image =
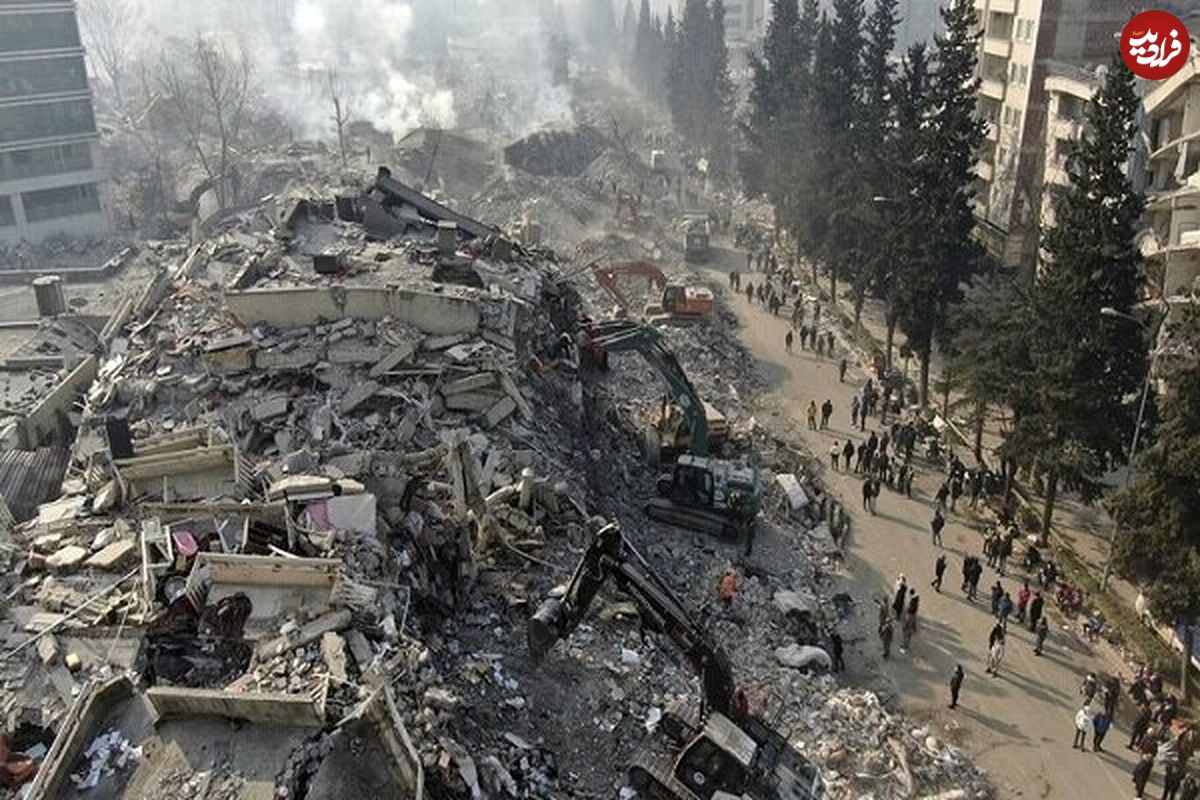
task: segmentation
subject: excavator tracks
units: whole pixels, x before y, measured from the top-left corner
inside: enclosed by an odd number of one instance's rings
[[[668,499],[659,497],[653,499],[647,503],[644,510],[651,519],[689,530],[699,531],[732,542],[739,542],[746,535],[746,523],[719,512],[709,510],[689,508],[677,504]]]

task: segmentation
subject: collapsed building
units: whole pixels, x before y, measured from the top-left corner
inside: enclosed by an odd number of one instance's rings
[[[382,170],[363,191],[282,193],[214,219],[194,245],[164,250],[146,302],[128,304],[93,343],[94,375],[87,383],[60,489],[24,523],[4,527],[5,614],[0,626],[5,755],[0,782],[27,797],[351,798],[356,797],[632,797],[622,771],[672,705],[699,697],[697,682],[668,646],[639,630],[637,607],[616,594],[539,666],[526,652],[525,621],[541,599],[563,582],[602,521],[616,521],[725,646],[752,703],[822,770],[830,797],[986,797],[989,785],[956,748],[886,710],[876,696],[800,667],[796,647],[817,643],[821,627],[872,615],[835,587],[842,519],[811,477],[802,453],[755,422],[749,395],[756,380],[723,321],[664,334],[706,394],[731,416],[728,456],[767,470],[779,487],[763,512],[758,544],[770,569],[746,566],[735,614],[713,611],[712,586],[737,553],[715,541],[651,521],[642,510],[656,475],[640,453],[642,417],[662,392],[653,373],[622,355],[607,373],[590,371],[570,345],[581,317],[606,302],[551,251],[434,201]]]

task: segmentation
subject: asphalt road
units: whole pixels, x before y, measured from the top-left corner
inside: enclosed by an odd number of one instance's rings
[[[836,359],[821,358],[797,345],[789,355],[783,342],[789,322],[738,296],[728,302],[742,323],[741,340],[754,354],[772,389],[764,400],[768,424],[787,425],[826,466],[824,481],[853,517],[844,576],[855,598],[890,595],[897,574],[904,573],[921,596],[920,625],[909,654],[898,654],[899,629],[891,659],[883,660],[874,630],[875,606],[860,606],[858,618],[862,636],[848,647],[848,681],[877,688],[894,687],[896,702],[916,719],[932,725],[934,734],[961,745],[989,772],[1003,797],[1080,798],[1095,800],[1132,797],[1132,752],[1127,750],[1129,707],[1125,702],[1100,754],[1071,749],[1073,719],[1079,700],[1078,687],[1087,671],[1117,671],[1122,666],[1108,646],[1091,646],[1053,614],[1045,656],[1035,657],[1031,632],[1010,623],[1005,658],[998,678],[984,673],[988,634],[994,624],[985,595],[999,575],[987,567],[980,581],[980,599],[973,604],[958,590],[963,553],[981,554],[981,537],[964,514],[949,514],[943,537],[949,565],[941,595],[929,585],[938,549],[931,542],[928,524],[932,514],[932,497],[941,479],[929,469],[919,470],[911,501],[884,488],[874,517],[861,509],[861,481],[857,476],[828,469],[828,452],[832,441],[859,440],[870,434],[850,430],[849,401],[866,379],[851,356],[846,383],[839,383],[837,361],[846,351],[841,341]],[[807,431],[805,412],[810,399],[820,404],[831,398],[835,410],[829,430]],[[958,710],[948,710],[948,681],[955,663],[962,663],[966,675]],[[1001,581],[1015,599],[1021,582],[1011,574]],[[728,258],[726,269],[744,267],[744,256]],[[741,280],[757,283],[761,276],[751,273]],[[1153,784],[1157,787],[1162,768],[1156,767]]]

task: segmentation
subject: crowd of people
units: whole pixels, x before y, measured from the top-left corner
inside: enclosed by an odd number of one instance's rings
[[[980,501],[1003,490],[1000,478],[982,466],[970,468],[941,447],[941,435],[921,417],[904,418],[890,380],[878,370],[852,398],[848,410],[852,429],[865,434],[861,440],[837,439],[828,448],[830,469],[862,476],[862,509],[875,515],[882,487],[912,497],[914,452],[946,468],[933,500],[930,536],[937,551],[931,588],[941,594],[949,561],[941,543],[947,515],[979,510]],[[960,590],[969,602],[977,601],[985,564],[996,573],[987,594],[992,623],[987,642],[985,674],[1000,676],[1013,626],[1027,628],[1033,656],[1043,657],[1051,634],[1046,603],[1051,598],[1066,619],[1077,619],[1086,607],[1087,594],[1064,577],[1055,561],[1044,553],[1036,540],[1023,538],[1017,521],[1000,512],[998,520],[983,529],[978,554],[968,553],[962,558]],[[1137,798],[1141,798],[1157,764],[1163,767],[1164,800],[1200,800],[1200,780],[1187,769],[1199,735],[1193,727],[1179,722],[1177,700],[1163,689],[1162,677],[1143,667],[1134,678],[1128,691],[1132,704],[1129,748],[1139,754],[1131,774]],[[813,350],[819,357],[835,357],[835,339],[821,327],[821,303],[803,298],[789,270],[778,270],[771,257],[760,257],[759,266],[768,273],[756,286],[746,283],[746,296],[776,316],[788,301],[792,302],[792,321],[785,334],[785,348],[790,354],[798,337],[801,348]],[[1114,675],[1101,681],[1089,674],[1080,688],[1082,700],[1074,714],[1073,748],[1080,748],[1102,753],[1105,737],[1117,721],[1121,695],[1120,679]],[[908,653],[918,631],[920,597],[905,575],[899,574],[890,597],[878,597],[878,635],[884,659],[891,659],[895,636],[900,633],[900,654]],[[809,430],[827,430],[836,408],[828,397],[822,402],[812,398],[806,409]],[[1083,616],[1079,633],[1092,641],[1104,633],[1105,619],[1095,610]],[[959,662],[949,675],[950,708],[958,708],[967,673]],[[741,292],[741,277],[731,273],[731,287]],[[846,381],[846,359],[839,365],[839,381]],[[842,641],[837,637],[837,663],[842,663]],[[868,422],[878,414],[878,429],[868,430]],[[891,410],[898,412],[889,425],[887,418]]]

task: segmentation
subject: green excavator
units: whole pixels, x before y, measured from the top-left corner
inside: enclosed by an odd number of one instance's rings
[[[660,332],[655,327],[626,320],[595,322],[590,329],[591,344],[595,353],[636,352],[660,375],[668,389],[668,396],[652,432],[656,440],[649,443],[648,449],[656,460],[674,459],[670,470],[657,479],[657,496],[645,507],[648,516],[663,522],[733,540],[743,539],[753,526],[760,507],[763,491],[761,474],[755,468],[712,457],[711,448],[725,439],[728,433],[725,417],[702,400]]]

